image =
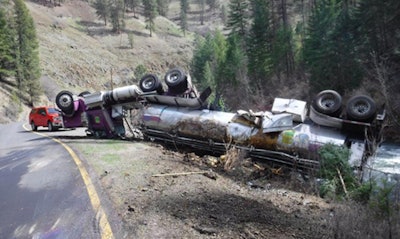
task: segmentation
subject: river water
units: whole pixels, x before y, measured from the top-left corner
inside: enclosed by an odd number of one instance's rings
[[[371,177],[375,179],[386,179],[390,182],[395,183],[400,183],[400,145],[392,143],[383,143],[378,149],[375,155],[371,157],[368,161],[366,173],[364,174],[367,178]]]

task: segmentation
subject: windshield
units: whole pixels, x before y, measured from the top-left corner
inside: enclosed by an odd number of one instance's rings
[[[58,111],[54,108],[48,108],[48,113],[58,113]]]

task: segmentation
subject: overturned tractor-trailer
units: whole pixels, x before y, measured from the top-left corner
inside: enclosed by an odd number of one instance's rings
[[[166,86],[153,74],[145,75],[140,81],[138,86],[134,85],[117,88],[113,90],[93,93],[85,92],[75,95],[68,91],[61,91],[56,98],[56,103],[63,114],[64,128],[87,127],[87,134],[99,137],[124,137],[129,123],[126,118],[126,112],[133,109],[141,111],[141,120],[140,129],[146,138],[183,145],[187,145],[194,148],[219,153],[224,153],[228,147],[236,147],[246,152],[251,157],[294,167],[304,171],[319,169],[319,157],[317,151],[322,145],[330,143],[338,145],[343,145],[351,149],[351,163],[360,168],[365,155],[372,153],[367,140],[371,137],[377,137],[381,124],[384,119],[384,111],[379,112],[374,101],[368,96],[355,96],[348,101],[344,111],[341,97],[337,92],[330,90],[320,92],[309,107],[305,101],[289,99],[276,98],[270,112],[256,112],[239,110],[235,113],[218,111],[208,109],[206,101],[211,92],[208,88],[200,94],[193,85],[189,75],[179,68],[174,68],[167,72],[164,79]]]

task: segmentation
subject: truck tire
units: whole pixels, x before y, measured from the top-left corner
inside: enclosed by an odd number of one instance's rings
[[[376,114],[377,109],[376,104],[374,100],[368,96],[364,95],[359,95],[357,96],[351,97],[347,103],[346,108],[347,118],[351,120],[366,122],[372,121]]]
[[[141,90],[144,92],[148,92],[157,91],[158,94],[162,94],[163,92],[162,84],[161,83],[157,76],[153,74],[147,74],[141,78],[139,85]]]
[[[318,112],[324,114],[335,117],[339,116],[341,112],[342,108],[342,98],[340,94],[333,90],[324,90],[317,94],[312,103],[313,108]]]
[[[180,94],[186,91],[188,87],[187,75],[186,75],[182,69],[178,68],[173,68],[168,71],[165,76],[164,80],[169,89],[171,93],[176,94]]]
[[[56,97],[56,104],[61,111],[68,115],[72,115],[74,112],[74,102],[73,95],[71,92],[67,91],[62,91],[58,93]]]

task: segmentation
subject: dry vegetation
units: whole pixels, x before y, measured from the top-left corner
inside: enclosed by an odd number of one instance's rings
[[[88,90],[92,92],[111,88],[111,84],[116,85],[125,85],[134,83],[138,81],[134,74],[134,69],[140,65],[144,65],[149,72],[154,73],[161,77],[171,67],[179,66],[187,69],[191,59],[193,47],[193,35],[188,35],[184,37],[176,24],[162,17],[156,19],[157,30],[150,38],[143,17],[134,18],[132,13],[127,13],[126,26],[126,31],[120,34],[113,33],[109,25],[105,26],[103,21],[99,20],[94,10],[87,1],[72,0],[64,2],[61,6],[51,7],[27,1],[26,3],[35,22],[39,44],[40,59],[42,73],[41,82],[45,95],[38,104],[53,104],[57,93],[61,90],[67,89],[77,94],[83,91]],[[0,124],[25,118],[28,109],[12,96],[13,88],[2,83],[0,87],[0,95],[4,100],[0,104],[0,114],[7,116],[0,119]],[[133,35],[133,48],[129,45],[128,32]],[[175,14],[178,5],[172,7],[171,14]]]
[[[32,15],[35,20],[40,44],[40,54],[43,73],[42,82],[46,93],[52,101],[58,89],[83,90],[103,90],[109,88],[111,80],[117,85],[128,84],[137,81],[134,75],[134,69],[140,65],[144,65],[148,71],[162,76],[169,67],[180,66],[186,68],[191,59],[192,41],[190,37],[184,38],[179,31],[179,27],[173,23],[161,17],[157,18],[157,29],[153,37],[149,37],[149,33],[145,25],[143,17],[135,18],[128,13],[126,21],[126,31],[120,34],[116,34],[111,31],[111,26],[105,26],[103,21],[99,20],[88,3],[83,1],[68,1],[61,6],[50,8],[32,3],[28,3]],[[128,40],[128,33],[132,33],[134,42],[132,49]]]

